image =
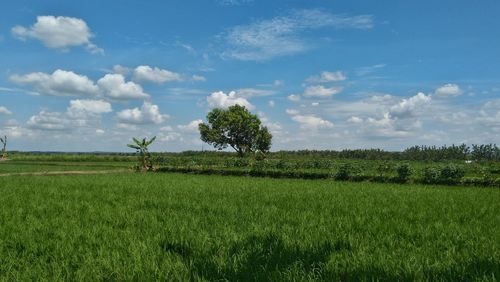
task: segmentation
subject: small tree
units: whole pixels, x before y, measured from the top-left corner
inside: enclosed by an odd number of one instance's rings
[[[3,138],[0,137],[0,142],[1,142],[3,146],[2,153],[0,157],[0,159],[6,159],[7,157],[6,144],[7,146],[7,136],[3,136],[5,137]]]
[[[134,144],[127,144],[128,147],[135,149],[138,154],[139,160],[138,170],[145,170],[149,171],[153,169],[153,164],[151,159],[151,155],[148,149],[148,146],[152,144],[155,140],[157,136],[155,136],[148,141],[145,137],[141,140],[135,139],[137,138],[132,138],[134,142]]]
[[[255,152],[259,152],[265,154],[270,151],[272,136],[267,127],[261,125],[260,119],[255,115],[250,112],[243,106],[237,105],[233,105],[227,109],[215,109],[208,113],[207,118],[207,123],[200,123],[199,128],[202,141],[212,145],[219,150],[225,149],[229,146],[233,148],[238,154],[241,157],[248,153]]]

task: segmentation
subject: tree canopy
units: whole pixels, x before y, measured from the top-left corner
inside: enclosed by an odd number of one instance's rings
[[[239,156],[243,156],[248,153],[255,152],[267,153],[270,149],[272,136],[267,127],[262,126],[260,119],[254,114],[248,111],[244,106],[235,105],[225,109],[221,109],[217,108],[208,113],[207,118],[207,123],[201,123],[199,126],[201,140],[211,145],[220,150],[224,149],[230,146],[237,152]]]

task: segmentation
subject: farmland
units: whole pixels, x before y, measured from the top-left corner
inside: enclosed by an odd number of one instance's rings
[[[464,188],[458,187],[341,182],[329,180],[312,180],[209,176],[165,173],[139,174],[117,173],[91,176],[12,176],[2,179],[0,205],[0,280],[31,280],[35,279],[98,280],[263,280],[369,280],[374,277],[384,280],[409,279],[468,280],[496,280],[500,275],[500,217],[500,190],[487,188]]]
[[[137,160],[132,154],[49,154],[12,152],[9,160],[0,162],[0,241],[0,280],[229,280],[324,280],[472,280],[495,281],[500,277],[500,189],[495,188],[499,175],[499,162],[492,160],[466,163],[462,160],[427,161],[423,160],[353,158],[275,153],[265,159],[237,157],[233,154],[206,152],[165,153],[154,155],[156,172],[132,173]],[[446,186],[420,182],[430,166],[440,173],[454,167],[463,172],[460,181],[445,182]],[[411,168],[413,174],[403,182],[397,180],[402,163]],[[60,174],[80,172],[106,174],[41,176],[37,174],[50,172]],[[341,171],[347,171],[348,178],[338,179]],[[466,186],[466,179],[483,182],[471,182],[475,187]]]

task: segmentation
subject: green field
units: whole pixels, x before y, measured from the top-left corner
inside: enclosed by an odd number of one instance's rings
[[[58,161],[14,161],[0,162],[0,174],[9,173],[17,173],[40,172],[67,171],[89,171],[108,170],[125,169],[130,168],[135,164],[130,162],[118,163],[120,162],[80,162]]]
[[[500,278],[500,189],[342,182],[338,181],[209,176],[161,173],[118,173],[104,175],[43,176],[11,176],[0,178],[0,280],[142,280],[256,280],[400,280],[495,281]]]

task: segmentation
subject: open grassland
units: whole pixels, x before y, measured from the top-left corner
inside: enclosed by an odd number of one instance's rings
[[[209,176],[178,174],[118,174],[79,176],[14,176],[2,178],[0,185],[0,280],[190,280],[372,280],[476,280],[495,281],[500,278],[500,194],[499,189],[340,182],[329,180],[304,180]]]

